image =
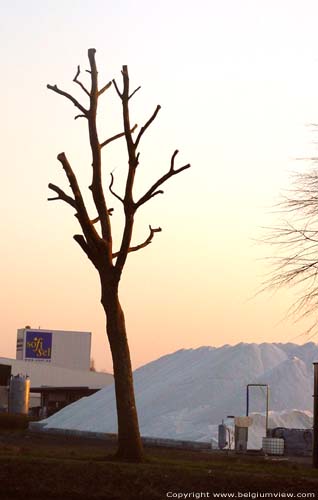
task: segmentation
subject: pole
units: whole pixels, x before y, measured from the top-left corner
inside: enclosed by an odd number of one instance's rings
[[[267,384],[266,389],[266,437],[268,437],[268,429],[269,411],[269,387]]]
[[[314,368],[314,392],[313,399],[314,397],[313,404],[313,466],[314,468],[318,468],[318,362],[313,362]]]

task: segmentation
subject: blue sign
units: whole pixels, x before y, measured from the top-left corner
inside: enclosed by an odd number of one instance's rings
[[[47,360],[51,359],[52,349],[52,332],[26,331],[25,359],[42,359]]]

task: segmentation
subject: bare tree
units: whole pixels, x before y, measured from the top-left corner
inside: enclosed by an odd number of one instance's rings
[[[133,384],[132,370],[124,316],[119,299],[119,284],[128,254],[144,248],[150,244],[155,236],[162,229],[149,226],[149,234],[142,243],[131,246],[135,214],[140,207],[157,195],[163,193],[161,187],[167,180],[189,168],[189,164],[176,168],[175,161],[178,150],[172,154],[169,168],[136,202],[133,192],[135,176],[139,161],[139,146],[145,133],[155,119],[160,109],[159,104],[146,123],[139,130],[135,139],[132,137],[138,125],[131,126],[129,107],[129,101],[141,87],[131,92],[127,65],[122,67],[123,89],[120,89],[115,80],[101,87],[98,84],[98,74],[95,58],[96,49],[88,49],[88,55],[90,70],[90,90],[79,80],[80,74],[79,65],[73,81],[79,86],[89,99],[89,108],[84,107],[75,97],[55,86],[47,85],[48,89],[68,99],[79,111],[75,118],[83,118],[87,121],[92,160],[92,180],[90,189],[97,212],[97,218],[91,219],[75,174],[65,154],[61,152],[57,157],[63,168],[68,179],[72,194],[68,194],[59,187],[49,183],[49,187],[57,195],[49,200],[61,200],[74,208],[82,233],[72,236],[95,267],[99,275],[101,288],[101,302],[106,315],[106,329],[112,355],[115,385],[118,425],[118,445],[117,456],[122,459],[142,460],[143,452],[138,423]],[[113,190],[114,178],[112,173],[108,190],[122,204],[125,220],[119,249],[113,249],[111,215],[113,209],[109,207],[109,202],[102,184],[102,150],[112,142],[123,137],[125,139],[128,159],[128,166],[124,195],[119,195]],[[112,84],[122,104],[123,131],[100,142],[98,134],[96,119],[99,99]]]
[[[312,166],[308,171],[294,174],[292,187],[287,193],[278,207],[279,212],[282,219],[280,224],[270,229],[270,233],[266,240],[270,244],[277,247],[277,251],[271,259],[274,266],[269,278],[265,284],[265,288],[275,289],[287,286],[295,286],[298,291],[298,297],[288,311],[288,315],[293,315],[299,320],[311,315],[315,318],[303,334],[308,334],[314,330],[313,336],[316,335],[316,329],[318,322],[316,315],[318,307],[318,184],[318,171],[317,166],[318,158],[311,158]]]

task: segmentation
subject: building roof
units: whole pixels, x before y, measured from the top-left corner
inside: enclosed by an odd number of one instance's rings
[[[49,386],[60,387],[70,386],[74,387],[85,386],[94,389],[99,389],[113,383],[113,375],[106,373],[97,372],[85,370],[80,370],[60,367],[44,361],[25,361],[0,357],[0,364],[12,365],[12,375],[27,375],[30,379],[30,383],[31,387]]]

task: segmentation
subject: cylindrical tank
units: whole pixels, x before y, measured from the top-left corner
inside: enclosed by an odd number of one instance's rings
[[[228,445],[227,436],[227,426],[223,423],[218,426],[218,445],[219,449],[223,449]]]
[[[17,375],[11,377],[10,381],[9,392],[9,412],[16,414],[28,414],[29,409],[30,387],[30,379],[26,376]]]

